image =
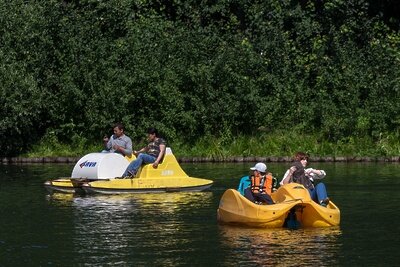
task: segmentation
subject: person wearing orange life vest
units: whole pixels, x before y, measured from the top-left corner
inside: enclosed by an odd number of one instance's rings
[[[248,199],[253,202],[260,203],[258,202],[269,204],[274,204],[274,203],[270,195],[276,182],[273,181],[274,179],[271,174],[272,173],[267,173],[267,166],[263,163],[259,162],[254,167],[250,168],[253,172],[253,175],[250,176],[250,180],[251,182],[249,187],[244,190],[244,196]]]

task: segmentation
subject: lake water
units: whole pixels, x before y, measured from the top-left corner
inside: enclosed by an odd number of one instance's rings
[[[219,225],[216,219],[216,210],[221,196],[226,189],[236,187],[241,177],[249,173],[248,169],[253,164],[212,164],[206,163],[190,164],[181,165],[190,176],[213,179],[214,185],[208,191],[196,193],[177,193],[122,195],[92,195],[48,194],[42,185],[45,180],[71,175],[73,165],[42,164],[32,165],[0,165],[0,266],[237,266],[399,266],[398,253],[400,246],[399,237],[400,163],[313,163],[312,167],[324,169],[328,174],[325,180],[329,196],[341,210],[341,223],[339,227],[295,230],[281,229],[257,229]],[[269,163],[267,168],[280,178],[289,165],[284,163]]]

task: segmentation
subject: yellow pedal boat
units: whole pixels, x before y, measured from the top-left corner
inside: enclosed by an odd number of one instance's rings
[[[62,178],[45,182],[46,189],[50,192],[58,192],[73,193],[81,191],[88,193],[119,194],[128,193],[146,193],[167,192],[190,191],[202,191],[212,186],[213,181],[205,179],[189,177],[183,170],[179,164],[171,149],[167,147],[162,163],[157,168],[153,168],[151,164],[144,165],[139,171],[136,177],[122,179],[121,177],[130,161],[117,153],[91,153],[80,159],[76,164],[70,178]]]
[[[275,228],[288,226],[289,223],[294,220],[298,227],[326,227],[339,225],[340,221],[340,210],[331,200],[326,208],[318,204],[312,200],[308,191],[304,186],[296,183],[290,183],[280,187],[277,191],[273,192],[271,196],[276,204],[270,205],[259,205],[250,201],[240,194],[237,190],[229,189],[225,192],[221,198],[217,212],[218,221],[224,223],[244,225],[254,227]]]

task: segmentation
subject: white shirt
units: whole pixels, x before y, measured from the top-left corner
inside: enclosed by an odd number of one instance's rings
[[[322,174],[318,174],[313,171],[318,171],[315,169],[311,168],[307,168],[306,170],[305,168],[305,174],[313,183],[315,179],[316,180],[320,180],[322,179],[326,176],[326,172],[323,170],[317,170],[320,171],[321,173]],[[283,185],[283,182],[288,175],[290,170],[289,168],[284,175],[281,181],[280,180],[280,185]]]

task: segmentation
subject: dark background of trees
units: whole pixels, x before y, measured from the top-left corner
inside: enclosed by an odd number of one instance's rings
[[[18,155],[43,138],[55,137],[61,142],[70,143],[77,137],[84,137],[91,141],[100,140],[114,122],[124,122],[131,138],[140,138],[148,126],[158,127],[170,141],[194,142],[202,136],[239,135],[253,135],[260,127],[283,131],[294,129],[305,132],[319,132],[324,138],[335,140],[356,135],[378,137],[383,133],[399,133],[400,117],[400,38],[399,29],[400,9],[396,1],[352,0],[300,1],[266,0],[229,0],[216,1],[176,0],[141,1],[137,0],[83,1],[1,1],[0,6],[0,151],[1,156]]]

